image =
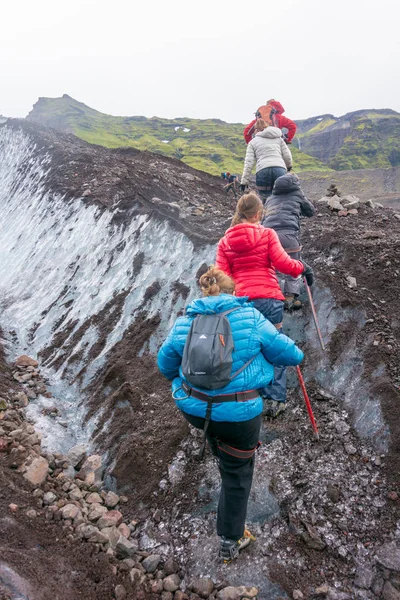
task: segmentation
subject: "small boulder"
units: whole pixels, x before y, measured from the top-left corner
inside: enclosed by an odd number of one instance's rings
[[[102,478],[103,470],[102,457],[99,455],[90,455],[84,462],[77,476],[80,479],[86,482],[87,484],[92,485],[96,483],[100,483]]]
[[[348,194],[340,198],[340,200],[343,205],[344,206],[348,207],[349,204],[356,203],[360,204],[360,198],[352,194]],[[358,208],[358,205],[357,207],[355,206],[354,208]]]
[[[366,200],[360,200],[361,203],[365,206],[367,206],[371,208],[375,208],[375,206],[374,202],[370,199]]]
[[[23,391],[16,393],[16,402],[19,407],[24,408],[28,406],[29,405],[29,401],[28,397],[25,392],[21,392]]]
[[[127,594],[126,590],[124,586],[120,584],[118,584],[115,588],[114,592],[115,598],[115,600],[124,600],[127,598]]]
[[[128,526],[124,523],[121,523],[118,527],[118,529],[120,532],[124,537],[129,538],[131,533],[131,531]]]
[[[77,487],[70,491],[68,495],[71,500],[78,501],[83,498],[83,495],[81,490]]]
[[[369,589],[372,585],[374,578],[374,572],[371,565],[365,564],[357,564],[356,571],[354,583],[356,587],[364,589]]]
[[[89,509],[88,519],[93,522],[97,521],[99,519],[108,512],[108,510],[105,506],[98,504],[92,504]]]
[[[344,208],[340,201],[339,197],[335,195],[328,199],[327,206],[333,211],[340,211]]]
[[[148,573],[152,573],[155,572],[161,560],[161,556],[159,555],[150,555],[144,559],[141,564]]]
[[[151,584],[151,589],[152,593],[157,594],[161,594],[161,593],[163,590],[163,581],[160,579],[155,579]]]
[[[210,578],[206,577],[201,577],[194,579],[190,586],[193,592],[197,594],[202,598],[208,598],[213,590],[214,586],[213,582]]]
[[[218,600],[240,600],[240,595],[238,589],[234,587],[230,586],[224,588],[217,593],[217,596]]]
[[[87,449],[85,445],[76,445],[69,450],[67,454],[67,457],[70,463],[73,467],[77,467],[82,461],[86,456]]]
[[[123,536],[121,534],[115,547],[116,554],[117,558],[123,559],[126,558],[133,557],[138,549],[138,545],[137,541],[130,541]]]
[[[50,505],[54,503],[54,502],[57,498],[56,494],[55,494],[52,492],[48,492],[44,494],[43,499],[43,504],[46,505]]]
[[[119,511],[113,510],[106,513],[101,517],[97,523],[97,526],[101,529],[114,526],[117,527],[122,522],[123,518],[122,514]]]
[[[107,538],[110,545],[114,550],[121,536],[121,534],[117,528],[115,527],[108,527],[110,528],[105,528],[101,530],[101,533],[105,535]]]
[[[133,568],[130,572],[130,578],[132,582],[132,583],[136,583],[136,584],[142,581],[145,577],[142,571],[137,568]]]
[[[179,589],[179,587],[181,582],[180,578],[178,574],[174,574],[167,576],[163,581],[163,587],[165,591],[170,592],[174,592]]]
[[[101,497],[98,493],[95,492],[90,494],[85,498],[86,503],[91,504],[101,504],[103,503],[103,499]]]
[[[119,496],[113,492],[109,491],[104,498],[104,502],[107,507],[109,508],[113,508],[118,504],[119,500]]]
[[[35,457],[32,461],[27,467],[24,476],[28,481],[34,485],[40,485],[44,483],[46,479],[49,472],[49,466],[48,462],[45,458],[41,457]]]
[[[324,597],[329,593],[330,589],[328,585],[328,584],[325,583],[315,589],[315,595]]]
[[[356,278],[351,276],[347,276],[346,279],[348,286],[350,289],[354,289],[357,288],[357,282]]]
[[[163,569],[166,575],[170,575],[179,571],[179,564],[171,557],[169,558],[168,558],[164,565],[164,569]]]
[[[75,519],[81,514],[79,507],[74,504],[68,504],[63,507],[62,507],[60,511],[63,519],[67,520],[68,519],[74,520]]]
[[[385,568],[393,571],[400,572],[400,549],[395,542],[385,543],[377,552],[376,555],[376,559],[379,564]]]
[[[39,364],[38,361],[32,358],[27,355],[20,355],[15,361],[16,366],[25,367],[27,367],[31,366],[36,368]]]

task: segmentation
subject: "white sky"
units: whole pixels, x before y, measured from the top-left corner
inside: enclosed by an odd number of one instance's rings
[[[172,117],[220,118],[230,122],[248,122],[257,107],[271,97],[281,100],[289,117],[300,119],[325,113],[341,114],[363,108],[391,108],[400,112],[400,82],[399,3],[393,0],[337,0],[330,2],[319,0],[242,1],[232,0],[128,0],[66,0],[15,0],[2,3],[0,14],[2,24],[0,40],[0,115],[25,117],[39,96],[56,97],[66,93],[96,109],[109,114]]]

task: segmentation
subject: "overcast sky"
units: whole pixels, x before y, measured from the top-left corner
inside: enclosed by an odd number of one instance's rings
[[[394,0],[336,0],[330,3],[319,0],[242,1],[226,0],[128,0],[68,0],[62,3],[55,0],[14,0],[1,5],[0,65],[1,71],[0,115],[25,117],[40,96],[57,97],[65,93],[100,111],[114,115],[138,115],[168,117],[220,118],[230,122],[247,122],[256,108],[272,97],[280,100],[286,109],[286,116],[298,119],[325,113],[339,115],[362,108],[391,108],[400,112],[400,81],[399,4]]]

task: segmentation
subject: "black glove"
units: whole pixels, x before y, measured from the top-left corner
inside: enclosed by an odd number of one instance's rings
[[[249,187],[245,184],[241,184],[240,187],[240,191],[244,193],[247,189]]]
[[[291,166],[287,168],[288,173],[289,172],[292,171],[293,167],[294,166]]]
[[[314,281],[314,274],[312,268],[303,261],[299,261],[303,263],[304,270],[302,274],[305,278],[307,282],[308,286],[312,286],[312,285]]]

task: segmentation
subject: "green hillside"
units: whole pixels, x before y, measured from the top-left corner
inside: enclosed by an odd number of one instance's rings
[[[242,170],[246,147],[243,137],[243,124],[229,124],[217,119],[204,120],[185,118],[180,118],[171,120],[154,117],[149,119],[144,117],[116,117],[103,114],[65,95],[60,98],[40,98],[27,118],[32,121],[74,134],[90,143],[102,145],[111,148],[127,146],[159,153],[166,156],[177,158],[195,168],[218,176],[223,170],[239,174]],[[305,170],[326,171],[328,167],[319,160],[307,155],[292,146],[294,165],[297,171]]]
[[[320,160],[335,170],[348,170],[378,168],[388,168],[400,165],[400,114],[392,110],[386,109],[379,110],[363,110],[350,113],[338,118],[331,115],[324,115],[298,122],[298,130],[295,140],[296,145],[304,152]]]

